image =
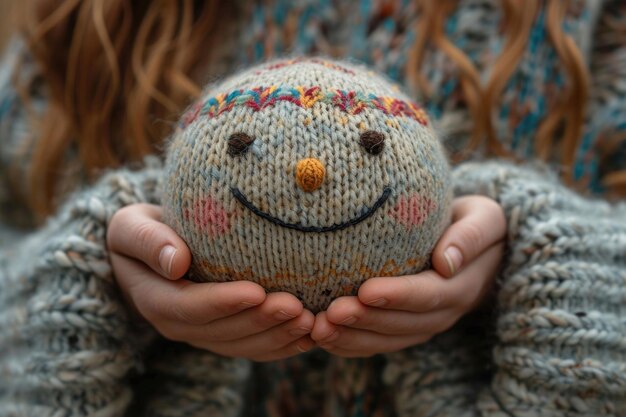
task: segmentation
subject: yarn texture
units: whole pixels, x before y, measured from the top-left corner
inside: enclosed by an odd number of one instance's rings
[[[25,104],[11,82],[14,76],[29,77],[38,74],[32,58],[23,60],[24,42],[18,43],[7,51],[0,70],[0,417],[155,417],[226,416],[231,417],[318,416],[491,417],[626,417],[626,275],[626,207],[581,197],[568,190],[552,175],[536,166],[520,167],[505,161],[466,163],[454,168],[451,179],[455,195],[480,194],[495,198],[504,208],[508,226],[507,245],[494,301],[426,343],[398,353],[354,360],[331,357],[318,350],[283,361],[259,364],[225,359],[163,338],[134,322],[114,282],[104,237],[110,216],[122,206],[141,202],[159,204],[163,168],[156,160],[135,171],[121,170],[108,173],[95,184],[79,184],[67,189],[85,188],[74,195],[62,194],[65,205],[47,224],[38,229],[16,190],[28,192],[29,153],[24,153],[31,126],[30,110],[41,111],[48,103],[43,83],[36,83]],[[241,20],[232,22],[233,38],[224,39],[224,49],[238,56],[212,61],[228,74],[289,50],[305,56],[322,52],[356,58],[403,84],[408,84],[404,70],[419,28],[425,23],[416,2],[280,0],[269,2],[239,1]],[[588,112],[573,165],[552,167],[568,170],[597,196],[606,190],[603,179],[626,168],[624,145],[608,153],[599,152],[605,141],[623,136],[626,128],[626,31],[626,3],[621,0],[576,0],[567,3],[562,30],[581,48],[583,64],[590,68]],[[491,114],[498,142],[522,161],[534,159],[537,129],[562,96],[569,74],[546,26],[548,3],[541,1],[520,60],[497,99],[496,111]],[[494,0],[458,0],[444,23],[445,36],[475,64],[480,81],[489,82],[495,63],[508,46],[505,2]],[[418,97],[449,146],[464,150],[475,122],[468,108],[460,71],[445,49],[427,46],[420,71],[429,89],[427,97]],[[297,93],[302,105],[339,102],[347,109],[376,107],[375,100],[354,100],[335,91],[275,91],[273,105],[292,104]],[[234,136],[232,154],[252,159],[262,141],[248,145],[253,136]],[[231,221],[208,203],[206,210],[215,220],[206,224],[206,235],[223,233]],[[234,110],[237,97],[217,97],[209,112]],[[425,116],[407,106],[390,106],[396,117],[418,119]],[[365,152],[377,152],[378,140],[354,136]],[[294,171],[281,180],[296,183]],[[333,173],[326,164],[325,182]],[[259,106],[260,101],[250,100],[248,106]],[[325,162],[319,155],[305,155]]]
[[[0,416],[207,416],[263,416],[251,393],[268,390],[297,398],[302,415],[344,416],[361,407],[362,393],[382,389],[394,408],[378,415],[416,416],[559,417],[626,416],[626,294],[625,289],[626,207],[582,198],[563,187],[551,176],[505,162],[465,163],[452,171],[455,195],[480,193],[496,199],[504,208],[508,223],[508,250],[500,277],[496,309],[465,316],[457,325],[427,343],[396,353],[368,359],[327,358],[316,351],[293,360],[253,366],[248,361],[224,358],[182,344],[166,341],[149,330],[133,325],[111,275],[104,236],[107,222],[117,208],[137,202],[157,203],[163,169],[155,162],[139,172],[119,171],[107,175],[92,190],[76,195],[64,208],[60,217],[30,238],[0,252],[0,271],[3,285],[0,294]],[[307,381],[308,390],[298,394],[290,391],[291,387],[270,385],[277,370],[287,376],[295,361],[299,384]],[[390,406],[366,403],[367,408]]]
[[[193,255],[191,279],[199,281],[251,280],[271,291],[288,291],[301,299],[305,307],[315,312],[325,309],[333,299],[343,295],[354,295],[363,281],[370,277],[407,275],[421,271],[428,265],[432,249],[450,221],[451,186],[449,166],[442,147],[423,110],[383,77],[364,67],[320,58],[299,58],[272,62],[254,67],[211,87],[186,113],[168,148],[163,194],[164,220],[186,241]]]
[[[448,332],[439,335],[427,344],[393,354],[383,377],[399,391],[396,403],[399,416],[487,416],[510,417],[561,416],[626,416],[626,222],[626,204],[611,205],[603,201],[586,199],[560,185],[553,173],[540,167],[515,167],[505,162],[492,161],[480,163],[466,163],[454,170],[455,195],[480,194],[496,199],[505,210],[508,228],[508,250],[498,282],[498,291],[495,310],[466,317]]]
[[[250,372],[250,363],[242,360],[223,361],[215,355],[171,343],[159,344],[156,333],[148,327],[135,325],[116,286],[108,259],[105,236],[107,224],[118,209],[133,203],[159,203],[158,191],[163,165],[155,158],[149,158],[141,171],[120,170],[106,175],[90,190],[76,195],[63,208],[59,217],[28,238],[0,250],[0,275],[2,286],[0,299],[0,417],[153,416],[205,416],[212,411],[217,415],[237,416],[241,409],[243,388]],[[152,360],[147,347],[159,346],[157,362]],[[142,374],[142,379],[133,381],[130,376]],[[168,406],[160,408],[164,399]],[[190,392],[185,386],[195,386]],[[201,390],[203,398],[196,398]]]
[[[304,191],[311,192],[319,188],[322,184],[325,174],[325,169],[323,164],[319,160],[312,158],[306,158],[298,162],[296,166],[296,181],[299,187]]]

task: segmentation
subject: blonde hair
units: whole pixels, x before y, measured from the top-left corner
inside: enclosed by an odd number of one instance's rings
[[[30,0],[24,28],[29,45],[49,89],[50,101],[46,112],[40,120],[31,163],[29,204],[43,218],[53,210],[55,187],[63,160],[70,147],[75,147],[85,172],[94,178],[101,169],[135,161],[156,150],[170,131],[170,124],[200,89],[191,76],[196,67],[210,63],[211,42],[218,42],[221,22],[228,22],[228,2],[219,1],[167,0],[160,1],[142,0]],[[416,40],[407,61],[406,78],[427,98],[430,94],[429,85],[420,70],[426,49],[432,46],[441,50],[458,67],[460,86],[474,123],[467,149],[454,158],[460,161],[485,141],[489,153],[514,158],[498,139],[491,119],[501,93],[520,61],[540,5],[539,0],[502,0],[505,43],[502,54],[496,59],[489,79],[481,85],[479,72],[467,55],[445,36],[444,22],[456,6],[456,0],[415,0],[422,18],[416,28]],[[588,90],[588,72],[579,50],[570,36],[563,31],[562,23],[568,2],[552,1],[547,3],[546,29],[567,75],[565,90],[540,124],[535,141],[537,157],[546,160],[558,152],[564,166],[572,168],[581,135]],[[622,172],[607,177],[606,185],[622,192],[626,189],[626,173]],[[288,19],[284,29],[288,45],[295,36],[294,19]],[[572,169],[563,174],[565,182],[573,184]]]

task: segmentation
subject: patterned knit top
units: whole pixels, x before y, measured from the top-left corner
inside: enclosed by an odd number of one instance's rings
[[[242,31],[240,65],[250,64],[266,57],[281,55],[287,50],[295,54],[319,53],[351,57],[374,67],[401,83],[406,83],[404,70],[409,52],[415,39],[415,29],[420,20],[414,2],[409,0],[387,1],[299,1],[278,0],[271,2],[245,2],[253,24]],[[594,192],[602,192],[601,178],[608,171],[624,167],[625,146],[620,155],[601,155],[597,148],[612,135],[624,136],[626,114],[626,96],[624,89],[626,51],[624,30],[626,10],[622,1],[573,0],[569,3],[562,27],[581,50],[592,73],[585,125],[573,167],[563,167],[573,171],[574,179],[583,182]],[[556,103],[556,99],[569,79],[550,37],[546,23],[547,8],[545,3],[539,10],[530,30],[528,40],[518,65],[502,91],[493,119],[497,137],[507,149],[525,161],[535,156],[534,138],[540,124]],[[503,13],[499,2],[494,0],[463,0],[445,22],[445,34],[455,46],[462,50],[476,67],[484,85],[492,74],[493,65],[505,46]],[[467,139],[472,125],[462,93],[457,68],[440,49],[428,48],[424,57],[422,71],[433,93],[427,100],[417,97],[426,106],[428,113],[449,130],[444,132],[451,147],[460,148]],[[287,33],[292,21],[295,33]]]
[[[413,1],[276,0],[270,1],[239,2],[236,38],[224,40],[236,55],[226,57],[219,67],[224,71],[246,67],[261,60],[282,55],[320,54],[351,58],[370,65],[402,84],[406,84],[404,69],[420,19]],[[573,167],[560,167],[555,161],[554,170],[572,170],[573,177],[593,193],[603,193],[602,177],[626,167],[626,144],[607,154],[600,151],[606,142],[623,136],[626,129],[626,36],[623,29],[626,24],[626,6],[618,0],[571,0],[562,27],[580,49],[591,73],[590,88],[584,126]],[[536,131],[554,105],[568,78],[546,27],[546,5],[542,5],[536,17],[519,63],[501,92],[496,113],[492,115],[496,137],[504,148],[523,160],[534,159]],[[455,46],[462,50],[476,67],[483,83],[489,79],[495,61],[504,47],[503,13],[498,0],[462,0],[445,22],[445,34]],[[473,125],[460,85],[457,66],[439,49],[430,47],[426,51],[421,69],[432,93],[427,100],[417,97],[440,128],[449,148],[462,149],[466,145]],[[4,208],[2,216],[11,210],[13,219],[22,217],[6,190],[22,188],[29,154],[17,145],[27,129],[26,115],[11,84],[11,74],[16,55],[22,47],[14,45],[5,55],[0,76],[0,181],[7,182],[8,166],[16,166],[15,160],[24,160],[24,166],[0,192],[0,201]],[[45,107],[45,99],[40,92],[35,92],[35,106]]]
[[[211,354],[161,340],[148,354],[140,350],[123,301],[115,288],[105,246],[106,225],[115,209],[136,202],[159,203],[156,184],[160,169],[153,164],[140,172],[114,172],[70,199],[43,229],[26,231],[32,224],[28,211],[16,203],[14,190],[24,189],[29,156],[23,142],[30,121],[11,83],[16,55],[24,50],[18,42],[8,49],[0,67],[0,359],[0,416],[244,416],[456,416],[509,417],[513,416],[626,417],[626,205],[613,207],[603,202],[586,200],[558,185],[553,177],[504,163],[465,164],[455,170],[455,190],[458,195],[480,193],[495,199],[504,207],[508,223],[508,245],[492,327],[483,326],[471,318],[428,343],[387,358],[368,361],[330,360],[313,354],[292,363],[281,362],[268,366],[216,360]],[[406,85],[404,69],[420,18],[411,0],[306,0],[240,1],[237,38],[225,40],[233,54],[221,64],[230,71],[282,54],[321,54],[358,59]],[[562,27],[580,48],[591,75],[584,129],[571,171],[593,193],[603,193],[602,178],[626,167],[626,146],[604,155],[602,145],[626,134],[626,3],[619,0],[570,0]],[[502,90],[492,119],[498,141],[524,161],[533,158],[538,127],[553,107],[560,92],[569,81],[546,25],[547,1],[543,1],[533,23],[520,61]],[[445,22],[446,37],[469,57],[484,83],[490,78],[494,63],[505,47],[502,6],[498,0],[461,0]],[[458,68],[440,49],[428,47],[421,68],[432,94],[422,102],[452,149],[464,148],[473,126],[459,79]],[[45,90],[35,89],[32,100],[37,110],[46,107]],[[387,412],[387,396],[393,397],[394,413]],[[241,412],[242,403],[263,405]],[[393,389],[383,390],[383,379]],[[304,378],[291,379],[300,370]],[[252,371],[257,383],[248,383]]]

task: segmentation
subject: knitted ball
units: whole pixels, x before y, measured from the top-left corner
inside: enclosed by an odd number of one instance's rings
[[[313,313],[325,309],[333,299],[343,295],[354,295],[362,283],[370,277],[408,275],[424,269],[429,265],[430,253],[450,219],[451,188],[449,166],[437,136],[424,111],[384,78],[360,66],[316,58],[299,58],[261,65],[234,76],[211,88],[184,115],[168,149],[164,187],[164,219],[187,243],[194,257],[188,278],[197,281],[251,280],[258,283],[268,291],[286,291],[296,295]]]

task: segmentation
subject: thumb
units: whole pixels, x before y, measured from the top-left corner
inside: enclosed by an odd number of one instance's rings
[[[112,218],[107,231],[107,242],[109,250],[123,256],[140,261],[149,266],[152,270],[169,279],[180,279],[187,271],[191,263],[191,254],[185,242],[178,236],[174,230],[160,221],[162,211],[159,206],[144,204],[134,204],[118,210]]]
[[[499,204],[490,198],[479,196],[465,196],[454,200],[452,208],[453,214],[453,222],[448,228],[438,242],[432,254],[433,267],[438,273],[446,277],[451,277],[464,266],[468,264],[493,245],[504,239],[506,232],[506,219],[503,211]]]

